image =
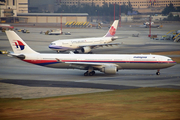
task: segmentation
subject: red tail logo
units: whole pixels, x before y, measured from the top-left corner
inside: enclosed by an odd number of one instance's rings
[[[25,46],[21,41],[17,40],[13,43],[15,43],[16,48],[20,48],[20,50],[24,50]]]
[[[113,27],[115,26],[111,26],[111,27],[109,31],[109,32],[112,36],[115,35],[116,31],[117,30]]]

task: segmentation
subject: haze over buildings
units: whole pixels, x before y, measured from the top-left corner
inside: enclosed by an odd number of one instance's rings
[[[1,17],[3,17],[3,14],[4,10],[2,9],[12,9],[15,16],[18,13],[26,13],[30,12],[31,13],[35,12],[52,13],[56,12],[61,6],[62,5],[71,5],[69,6],[76,5],[86,4],[93,5],[97,5],[101,6],[105,3],[110,4],[124,5],[128,5],[129,3],[130,2],[134,11],[138,11],[140,13],[144,13],[142,14],[148,13],[146,14],[153,13],[161,13],[163,9],[171,3],[172,3],[174,7],[180,7],[180,0],[42,0],[6,0],[6,2],[0,2],[1,8],[0,6],[1,13]]]
[[[151,12],[156,13],[154,12],[159,13],[161,13],[163,9],[171,3],[175,6],[173,7],[180,7],[180,0],[56,0],[56,2],[62,1],[61,2],[61,4],[71,5],[88,4],[92,4],[101,6],[105,3],[110,4],[127,5],[130,3],[128,2],[130,2],[134,10],[139,12],[140,13],[153,13]]]
[[[48,23],[52,22],[55,23],[59,23],[60,21],[59,14],[53,14],[54,13],[60,8],[64,5],[72,6],[73,5],[83,5],[81,4],[97,5],[101,6],[106,3],[108,5],[112,4],[121,5],[128,5],[130,2],[134,11],[137,11],[142,14],[147,15],[159,13],[161,14],[162,10],[171,3],[172,3],[174,7],[180,7],[180,0],[6,0],[6,2],[0,2],[0,22],[17,22],[17,23],[21,21],[24,22],[32,22],[37,23],[41,21],[44,23]],[[70,20],[70,19],[74,21],[80,21],[82,22],[87,21],[87,16],[91,16],[87,14],[89,13],[83,14],[78,14],[79,16],[77,19],[77,14],[65,14],[65,12],[61,12],[64,13],[60,15],[66,15],[61,20],[65,22]],[[132,21],[133,17],[131,16],[122,16],[126,14],[121,12],[121,21]],[[154,18],[157,20],[162,20],[167,17],[162,16],[158,18]],[[37,13],[35,14],[27,14],[29,13]],[[41,13],[48,13],[46,14],[39,14]],[[101,18],[102,20],[105,18]],[[97,20],[99,17],[98,15]],[[52,14],[48,14],[49,13],[50,13]]]

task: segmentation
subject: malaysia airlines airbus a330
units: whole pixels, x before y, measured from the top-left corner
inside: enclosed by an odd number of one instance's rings
[[[111,42],[116,39],[117,39],[117,35],[116,37],[115,35],[117,28],[119,20],[115,20],[109,30],[106,35],[102,37],[90,38],[85,38],[73,39],[57,40],[53,42],[49,45],[49,48],[58,52],[70,51],[75,50],[74,54],[75,53],[78,53],[78,50],[81,50],[82,53],[90,53],[92,49],[102,46],[106,46],[119,45],[119,43],[109,43]]]
[[[21,60],[30,63],[42,66],[56,68],[73,69],[77,69],[86,70],[86,71],[83,76],[92,76],[95,74],[95,70],[100,71],[106,74],[116,74],[117,71],[123,69],[152,69],[157,70],[157,75],[160,75],[159,70],[161,69],[170,67],[176,64],[177,63],[170,58],[165,56],[158,55],[154,55],[128,54],[73,54],[51,54],[39,53],[31,49],[14,31],[6,31],[7,36],[9,40],[11,46],[14,52],[15,53],[9,53],[13,56],[20,59]]]

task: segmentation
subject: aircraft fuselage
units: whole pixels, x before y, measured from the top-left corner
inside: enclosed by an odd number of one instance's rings
[[[82,64],[78,66],[83,66],[85,66],[81,68],[85,70],[87,65],[92,64],[92,66],[98,64],[103,66],[104,63],[104,65],[106,64],[110,65],[111,64],[116,64],[118,69],[161,69],[169,67],[174,65],[177,63],[174,61],[172,61],[172,59],[168,57],[159,55],[143,55],[135,54],[131,55],[121,54],[115,54],[111,55],[107,54],[100,55],[100,54],[62,54],[35,54],[37,55],[31,54],[33,55],[27,54],[28,55],[24,54],[25,55],[25,59],[23,59],[23,61],[38,65],[47,67],[58,68],[75,68],[77,67],[72,65],[75,64],[77,64],[75,65]],[[99,66],[95,67],[98,68],[98,67]]]

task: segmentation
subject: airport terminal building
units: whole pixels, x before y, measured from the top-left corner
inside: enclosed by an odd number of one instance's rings
[[[27,23],[65,23],[69,21],[82,22],[87,22],[87,18],[88,14],[86,13],[21,13],[17,14],[17,16],[23,18],[27,18],[26,24]]]
[[[28,0],[7,0],[4,2],[0,2],[0,23],[62,23],[60,22],[65,23],[69,21],[82,22],[87,22],[87,18],[88,14],[86,13],[28,13],[28,5],[30,1]],[[52,0],[51,2],[53,2]],[[42,4],[42,1],[41,2]]]

